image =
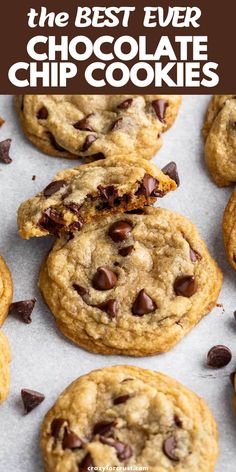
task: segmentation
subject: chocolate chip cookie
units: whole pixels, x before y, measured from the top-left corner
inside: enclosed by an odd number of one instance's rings
[[[224,242],[227,255],[230,263],[232,267],[236,270],[236,187],[232,194],[224,213],[223,224],[223,228]]]
[[[72,233],[81,229],[87,222],[106,215],[136,209],[155,202],[158,197],[163,197],[167,192],[176,188],[176,183],[153,164],[149,164],[146,160],[128,158],[120,160],[118,156],[60,172],[50,184],[41,192],[21,205],[18,212],[18,220],[19,232],[22,237],[27,239],[33,236],[44,236],[50,233],[58,236],[62,231]],[[176,171],[175,178],[178,182]]]
[[[11,358],[9,344],[7,339],[5,335],[0,331],[0,403],[1,403],[5,400],[7,396],[9,391],[10,379],[10,372],[9,365]]]
[[[236,182],[236,96],[232,95],[215,95],[212,99],[209,105],[203,130],[203,134],[206,140],[205,147],[205,152],[206,162],[213,179],[217,185],[221,187],[229,185]]]
[[[12,279],[11,274],[3,258],[0,255],[0,326],[2,325],[8,313],[9,309],[9,307],[12,301],[13,289]]]
[[[176,118],[181,101],[181,96],[159,95],[26,95],[16,97],[17,107],[24,130],[29,139],[41,150],[50,155],[59,157],[100,159],[120,154],[121,156],[133,154],[139,158],[151,159],[161,146],[162,142],[161,134],[171,126]]]
[[[216,423],[206,403],[198,396],[173,379],[163,374],[136,367],[121,365],[97,370],[81,377],[72,383],[60,396],[53,407],[47,414],[42,425],[41,444],[44,460],[45,472],[72,472],[76,471],[83,472],[92,471],[93,467],[136,468],[145,468],[150,472],[214,472],[218,452],[218,435]]]
[[[46,302],[54,315],[59,329],[69,338],[80,346],[90,351],[107,354],[120,354],[142,356],[168,351],[206,314],[214,307],[222,284],[222,275],[193,224],[183,216],[165,209],[147,207],[141,210],[142,214],[120,214],[101,219],[89,224],[80,232],[75,234],[73,238],[63,237],[56,242],[41,270],[39,285]]]

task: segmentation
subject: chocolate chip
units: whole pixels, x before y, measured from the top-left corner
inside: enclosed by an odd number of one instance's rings
[[[33,299],[15,302],[10,305],[10,307],[9,311],[12,312],[16,313],[24,323],[29,324],[32,322],[31,315],[34,308],[36,301],[35,297]]]
[[[43,194],[45,198],[49,197],[59,191],[66,183],[66,181],[64,180],[57,180],[59,181],[54,181],[49,184],[43,191]]]
[[[196,262],[201,260],[202,258],[202,256],[196,251],[190,247],[190,258],[192,262]]]
[[[30,412],[40,404],[45,398],[45,397],[43,394],[33,390],[26,389],[22,389],[21,391],[21,395],[24,406],[25,412],[27,414]]]
[[[208,366],[215,368],[219,368],[224,367],[231,361],[232,357],[232,355],[231,350],[227,347],[223,345],[216,345],[209,350],[207,357],[207,362]]]
[[[118,109],[121,110],[125,110],[129,108],[130,108],[131,104],[132,106],[133,100],[134,99],[128,99],[124,101],[117,106]]]
[[[99,422],[94,426],[93,433],[94,435],[99,434],[103,435],[109,432],[116,424],[116,422],[114,421],[101,421],[103,422]]]
[[[166,101],[162,99],[158,99],[153,101],[152,100],[152,105],[156,114],[156,115],[161,122],[164,123],[165,123],[165,119],[166,109],[168,105]]]
[[[75,222],[71,224],[70,224],[69,228],[70,232],[80,231],[82,229],[83,225],[82,221],[79,221]]]
[[[146,173],[143,178],[140,186],[137,192],[135,193],[138,195],[142,194],[146,196],[146,198],[147,198],[152,195],[156,188],[158,183],[156,179],[151,176],[150,174]]]
[[[123,256],[124,257],[125,257],[131,254],[134,248],[134,246],[133,245],[129,245],[131,246],[124,247],[119,250],[119,255]]]
[[[110,186],[104,187],[101,185],[100,185],[97,187],[101,196],[108,202],[108,206],[111,207],[113,207],[116,199],[118,195],[118,191],[116,190],[114,186]]]
[[[51,132],[47,132],[50,142],[52,146],[53,147],[60,152],[67,152],[62,146],[58,144],[54,136]]]
[[[123,118],[121,117],[119,118],[112,123],[111,127],[111,131],[116,131],[122,128],[123,120]]]
[[[62,447],[64,450],[67,449],[73,450],[82,448],[83,444],[82,440],[71,430],[67,427],[66,426],[62,442]]]
[[[197,284],[194,276],[181,276],[177,277],[174,283],[174,290],[177,295],[189,298],[195,294],[197,290]]]
[[[117,452],[117,457],[122,461],[128,459],[133,456],[133,451],[130,445],[124,443],[116,440],[113,438],[107,438],[102,436],[101,435],[99,439],[102,444],[105,444],[115,448]]]
[[[86,295],[87,293],[88,295],[88,290],[85,288],[75,283],[74,282],[73,287],[78,294],[82,297]]]
[[[174,436],[169,436],[168,438],[164,440],[163,445],[163,450],[164,454],[171,460],[174,461],[178,461],[180,460],[176,457],[175,452],[174,452],[177,446],[177,444],[176,440]]]
[[[80,120],[73,124],[73,127],[78,130],[85,131],[93,132],[94,131],[92,127],[88,122],[88,118],[92,115],[91,114],[86,117]]]
[[[136,208],[138,209],[134,209],[124,212],[127,214],[136,214],[141,215],[139,214],[144,214],[144,210],[140,208]]]
[[[86,152],[90,147],[97,139],[94,135],[88,135],[85,140],[83,145],[81,149],[81,152]]]
[[[117,281],[117,275],[113,272],[107,267],[99,267],[96,273],[93,278],[93,287],[98,290],[108,290],[112,289],[115,285]]]
[[[38,223],[38,224],[42,229],[47,231],[51,234],[57,236],[59,235],[61,230],[65,223],[61,216],[55,208],[51,208],[49,207],[48,209],[44,211],[41,218]]]
[[[5,140],[0,142],[0,161],[1,161],[6,164],[10,164],[12,161],[12,160],[9,155],[9,152],[11,144],[12,139],[7,139]]]
[[[183,426],[182,422],[178,416],[179,415],[174,415],[174,421],[176,426],[181,428]]]
[[[146,314],[150,313],[156,310],[156,305],[154,301],[148,296],[145,290],[146,289],[142,289],[137,296],[133,305],[132,310],[133,315],[138,316],[142,316]]]
[[[63,425],[67,420],[66,420],[62,418],[57,418],[53,420],[51,424],[51,435],[56,439],[58,438],[60,431]]]
[[[115,299],[110,299],[96,306],[99,308],[99,309],[107,313],[111,319],[115,318],[117,316],[118,310],[118,301]]]
[[[120,242],[125,240],[129,238],[133,227],[131,223],[127,221],[118,221],[114,223],[113,223],[109,229],[109,235],[115,243],[116,242]]]
[[[89,453],[87,453],[85,457],[83,459],[79,465],[79,472],[91,472],[91,471],[94,466],[94,465],[91,454]]]
[[[180,185],[180,181],[178,173],[177,166],[175,162],[171,162],[162,168],[162,172],[166,175],[167,175],[176,183],[177,187]]]
[[[81,205],[73,202],[69,202],[71,203],[67,203],[66,202],[65,207],[68,209],[73,213],[77,215],[77,217],[80,213],[80,211]],[[67,194],[65,198],[67,198],[68,195]]]
[[[113,402],[115,406],[116,405],[122,404],[126,402],[130,399],[130,395],[128,394],[124,395],[122,395],[118,397],[115,398]]]
[[[36,179],[36,175],[33,175],[32,177],[32,181],[35,181]]]
[[[48,117],[48,111],[46,107],[44,106],[38,110],[37,114],[37,118],[43,120],[47,119]]]

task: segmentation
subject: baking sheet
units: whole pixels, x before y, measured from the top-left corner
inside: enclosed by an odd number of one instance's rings
[[[0,129],[0,140],[12,138],[11,156],[14,162],[9,165],[0,164],[0,254],[6,258],[13,275],[15,301],[34,297],[38,300],[32,315],[33,319],[31,325],[26,325],[10,315],[4,325],[3,330],[9,337],[12,353],[11,378],[11,390],[9,398],[0,408],[0,472],[39,472],[43,470],[39,445],[39,432],[41,421],[62,390],[77,377],[95,368],[117,364],[131,364],[163,372],[172,376],[203,397],[213,411],[219,426],[221,451],[216,472],[236,472],[236,418],[232,410],[232,390],[228,374],[236,369],[236,323],[232,314],[236,310],[235,273],[227,263],[224,251],[221,228],[223,210],[231,193],[231,189],[219,189],[211,182],[204,164],[201,128],[209,96],[185,96],[176,122],[172,129],[165,134],[163,147],[154,160],[161,167],[171,160],[177,161],[181,182],[181,188],[159,201],[161,206],[180,212],[196,223],[212,254],[217,260],[224,274],[224,284],[219,300],[224,306],[224,312],[219,306],[169,353],[149,358],[133,358],[118,356],[109,357],[87,353],[72,344],[57,331],[52,316],[42,300],[37,288],[37,278],[40,264],[53,242],[53,238],[41,238],[24,241],[17,235],[16,212],[20,203],[44,187],[58,170],[73,167],[77,161],[49,157],[36,150],[23,135],[17,120],[12,96],[0,96],[0,115],[7,121]],[[206,353],[214,344],[225,344],[231,348],[234,360],[226,367],[219,370],[210,370],[206,365]],[[45,401],[28,415],[24,417],[20,394],[21,388],[35,389],[47,395]],[[32,181],[32,175],[36,175],[36,180]]]

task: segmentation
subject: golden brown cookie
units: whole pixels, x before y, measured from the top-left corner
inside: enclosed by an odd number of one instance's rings
[[[236,270],[236,188],[232,194],[224,213],[223,222],[223,228],[224,242],[227,255],[230,263],[232,267]]]
[[[57,324],[62,333],[80,346],[90,351],[106,354],[121,354],[139,356],[144,356],[168,351],[202,319],[215,305],[222,283],[222,274],[199,235],[196,228],[187,218],[165,209],[145,207],[142,214],[120,214],[101,219],[89,224],[71,239],[65,237],[57,240],[41,270],[39,285],[46,302],[54,315]]]
[[[7,316],[9,309],[9,307],[12,301],[13,290],[13,286],[11,274],[3,258],[0,255],[0,326],[2,325],[4,321]]]
[[[8,396],[10,383],[10,370],[9,366],[11,359],[10,349],[8,341],[5,335],[0,331],[0,403],[2,403],[6,398]]]
[[[138,158],[151,159],[161,146],[162,142],[161,133],[167,130],[175,121],[181,101],[181,97],[176,95],[45,95],[25,95],[16,97],[17,107],[24,130],[29,139],[42,151],[52,156],[72,158],[85,158],[95,159],[111,157],[118,154],[122,157],[131,154]]]
[[[205,152],[206,162],[213,179],[217,185],[221,187],[229,185],[236,182],[236,96],[232,95],[214,95],[209,105],[203,130],[203,134],[206,140],[205,147]]]
[[[82,472],[93,471],[95,467],[113,467],[117,470],[124,470],[129,467],[133,470],[143,470],[145,466],[149,472],[214,472],[218,452],[218,435],[216,423],[204,400],[173,379],[163,374],[131,366],[121,365],[97,370],[81,377],[72,383],[60,396],[53,407],[47,414],[42,425],[41,444],[44,460],[45,472]]]
[[[155,166],[142,159],[135,159],[129,158],[123,159],[118,156],[112,158],[81,166],[74,169],[65,170],[57,174],[54,180],[41,192],[34,197],[21,204],[18,213],[18,219],[19,233],[23,238],[28,239],[33,236],[44,236],[50,233],[58,236],[62,232],[77,232],[88,222],[97,218],[142,207],[154,203],[158,197],[163,197],[167,192],[176,189],[176,183]]]

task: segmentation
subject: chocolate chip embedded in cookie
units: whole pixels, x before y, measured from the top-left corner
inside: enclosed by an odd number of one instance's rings
[[[163,197],[167,192],[176,189],[176,182],[162,172],[153,164],[149,164],[146,160],[140,159],[127,158],[120,161],[118,156],[113,158],[81,166],[76,168],[63,171],[56,176],[54,181],[50,183],[38,194],[21,205],[18,214],[18,223],[20,235],[26,239],[35,236],[44,236],[50,233],[57,236],[64,232],[73,233],[78,231],[88,222],[96,218],[120,212],[124,212],[152,204],[156,201],[157,197]],[[129,231],[126,221],[121,228],[114,229],[112,238],[125,238]]]
[[[11,359],[10,349],[8,341],[5,335],[0,331],[0,403],[1,403],[5,400],[7,396],[9,391],[10,379],[10,371],[9,366]]]
[[[10,305],[12,301],[13,290],[13,286],[11,274],[3,258],[0,255],[0,326],[2,325],[8,313]]]
[[[161,134],[171,126],[176,118],[181,101],[181,97],[177,95],[55,95],[26,95],[16,97],[17,108],[25,133],[32,142],[44,152],[53,156],[72,158],[104,159],[119,154],[121,159],[126,155],[132,154],[137,158],[151,159],[161,146],[162,142]]]
[[[206,140],[205,147],[205,152],[206,162],[213,179],[217,185],[221,187],[229,185],[236,182],[236,95],[215,95],[212,99],[209,105],[203,130],[203,134]]]
[[[80,346],[90,351],[107,354],[120,354],[143,356],[168,351],[207,313],[214,307],[221,287],[222,275],[193,224],[182,216],[162,208],[144,207],[142,214],[119,214],[102,218],[87,225],[71,239],[63,237],[56,242],[41,270],[39,284],[45,300],[54,315],[58,327],[65,335]]]
[[[232,194],[224,213],[223,222],[223,231],[225,248],[228,259],[232,267],[236,270],[236,188]]]
[[[169,472],[173,470],[181,472],[214,472],[218,452],[218,435],[216,423],[207,405],[201,398],[173,379],[163,374],[131,366],[121,365],[97,370],[81,377],[72,383],[60,396],[44,419],[41,431],[41,445],[46,472],[63,471],[87,471],[93,468],[136,469],[147,468],[149,472]]]

